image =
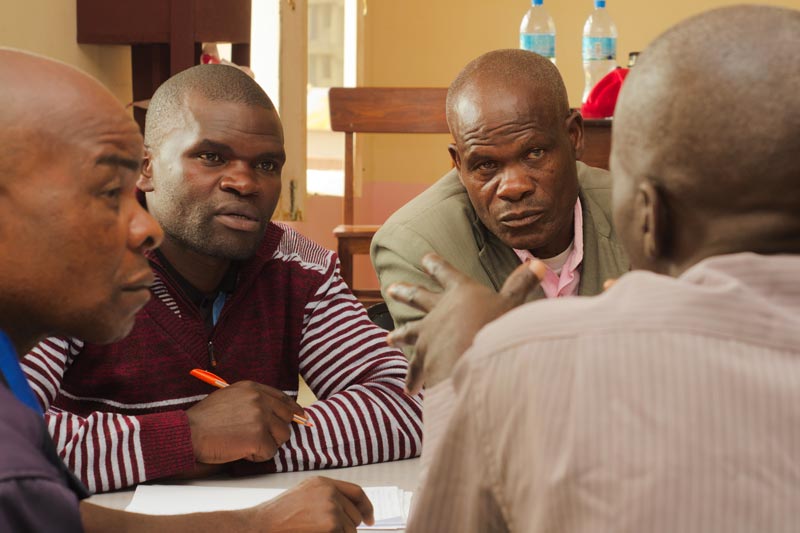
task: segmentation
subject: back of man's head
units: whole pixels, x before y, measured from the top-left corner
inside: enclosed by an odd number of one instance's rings
[[[800,252],[800,77],[800,11],[764,6],[737,6],[707,12],[683,22],[660,36],[640,57],[623,87],[615,114],[612,149],[612,168],[616,190],[624,181],[649,182],[663,195],[666,221],[673,238],[671,253],[698,256],[745,251],[769,253]]]
[[[528,51],[516,49],[502,49],[488,52],[474,59],[463,68],[451,84],[448,90],[446,107],[448,123],[452,132],[456,110],[456,103],[460,97],[466,94],[474,87],[493,88],[512,88],[521,86],[530,91],[531,98],[540,101],[542,105],[552,107],[559,116],[566,116],[569,108],[567,93],[563,80],[557,68],[547,59],[537,54]]]
[[[175,126],[177,118],[189,94],[199,95],[208,100],[231,102],[262,107],[269,110],[275,109],[273,103],[261,87],[248,75],[234,66],[209,64],[191,67],[171,77],[157,89],[150,101],[146,116],[145,137],[145,146],[152,148],[158,146],[165,133]]]

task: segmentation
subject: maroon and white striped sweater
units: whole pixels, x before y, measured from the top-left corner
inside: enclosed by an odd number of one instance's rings
[[[248,379],[276,387],[296,398],[299,372],[320,400],[305,410],[316,426],[311,428],[293,424],[291,440],[281,447],[272,461],[252,466],[251,471],[289,471],[371,463],[418,456],[421,446],[421,397],[409,397],[402,391],[408,363],[402,353],[385,344],[385,332],[373,324],[340,276],[337,256],[283,225],[270,224],[258,254],[242,265],[235,291],[230,295],[210,336],[200,315],[153,255],[149,258],[156,277],[150,302],[139,312],[132,335],[110,346],[86,345],[75,339],[47,338],[22,360],[30,383],[45,408],[47,425],[65,462],[91,490],[102,492],[186,471],[194,465],[190,431],[184,410],[213,392],[208,385],[188,376],[194,367],[210,369],[210,352],[217,361],[213,371],[230,382]]]

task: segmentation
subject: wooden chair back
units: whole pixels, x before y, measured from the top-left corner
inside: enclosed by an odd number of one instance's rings
[[[353,255],[368,253],[372,237],[379,226],[369,225],[354,226],[354,133],[449,133],[445,115],[446,88],[414,88],[360,87],[355,88],[332,88],[329,92],[329,105],[332,131],[345,132],[344,191],[342,218],[343,224],[334,228],[343,277],[358,298],[365,303],[380,302],[380,291],[364,291],[353,288]]]
[[[357,88],[332,88],[329,93],[330,118],[332,131],[345,132],[345,184],[342,220],[344,224],[353,224],[354,145],[353,141],[355,133],[449,133],[445,115],[446,88],[415,88],[359,87]]]

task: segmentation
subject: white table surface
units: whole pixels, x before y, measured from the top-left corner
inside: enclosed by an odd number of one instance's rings
[[[396,486],[409,491],[415,490],[421,465],[419,458],[353,467],[300,472],[280,473],[233,478],[229,477],[214,477],[177,483],[176,484],[223,487],[278,488],[288,489],[295,486],[305,479],[319,475],[351,482],[363,486]],[[98,505],[118,509],[125,509],[133,497],[134,489],[108,493],[93,495],[88,501]],[[169,483],[155,481],[160,485]]]

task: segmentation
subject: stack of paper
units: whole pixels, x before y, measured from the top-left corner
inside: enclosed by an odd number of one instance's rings
[[[139,485],[127,510],[133,512],[156,515],[177,514],[242,509],[267,501],[281,494],[286,489],[247,488],[176,485]],[[360,526],[359,530],[386,530],[401,529],[405,527],[411,502],[412,493],[396,487],[364,487],[364,491],[372,503],[376,522],[374,526]]]
[[[381,530],[401,529],[405,528],[407,520],[411,502],[412,493],[401,489],[395,486],[390,487],[364,487],[363,489],[373,505],[375,518],[375,522],[374,526],[360,526],[359,529],[364,530]]]

